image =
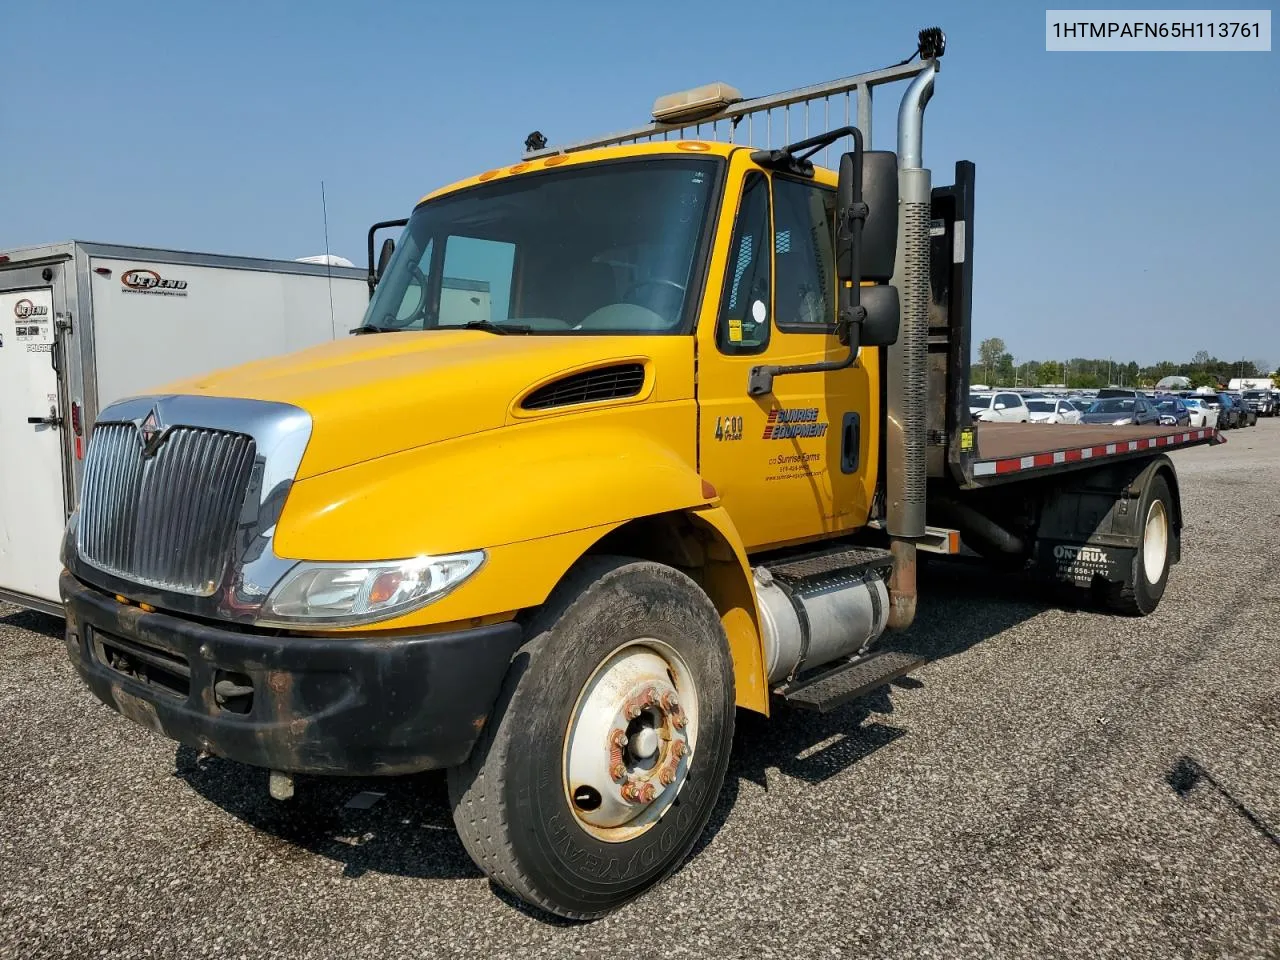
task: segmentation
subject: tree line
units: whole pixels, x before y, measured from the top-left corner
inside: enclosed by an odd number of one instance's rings
[[[1063,384],[1070,388],[1084,389],[1114,386],[1151,387],[1168,375],[1188,377],[1193,387],[1224,387],[1233,378],[1280,376],[1265,360],[1222,360],[1201,349],[1187,362],[1164,361],[1148,366],[1110,359],[1073,358],[1064,360],[1016,361],[1001,338],[989,338],[981,342],[971,370],[971,382],[995,386],[1028,386]]]

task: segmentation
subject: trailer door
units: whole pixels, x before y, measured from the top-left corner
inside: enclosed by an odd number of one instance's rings
[[[65,521],[62,445],[60,426],[58,374],[55,365],[55,328],[52,287],[0,291],[0,593],[15,599],[30,597],[56,604],[60,544]]]

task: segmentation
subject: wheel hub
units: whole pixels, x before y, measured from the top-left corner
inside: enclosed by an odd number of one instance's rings
[[[631,838],[657,821],[670,805],[685,780],[696,734],[696,694],[687,668],[673,649],[655,640],[639,640],[618,650],[603,663],[580,694],[569,728],[564,750],[565,786],[574,814],[584,828],[602,839],[619,841]]]
[[[1163,573],[1168,552],[1169,526],[1166,512],[1163,503],[1159,500],[1152,500],[1144,526],[1143,547],[1143,562],[1144,574],[1148,582],[1152,584],[1158,582]]]

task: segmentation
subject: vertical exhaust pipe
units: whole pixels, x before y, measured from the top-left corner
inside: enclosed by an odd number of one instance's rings
[[[920,33],[920,52],[928,64],[910,83],[901,101],[898,118],[899,194],[899,238],[893,283],[898,289],[902,307],[899,341],[888,348],[886,437],[887,469],[887,525],[894,562],[889,584],[890,600],[889,628],[904,629],[914,620],[916,605],[916,541],[926,530],[926,420],[928,313],[930,268],[928,231],[931,217],[931,173],[922,164],[924,110],[931,97],[945,40],[937,28]]]

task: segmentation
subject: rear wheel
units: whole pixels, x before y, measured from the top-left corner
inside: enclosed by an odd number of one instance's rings
[[[1156,609],[1166,588],[1173,554],[1173,539],[1176,535],[1172,524],[1173,504],[1171,492],[1164,476],[1157,474],[1147,484],[1140,508],[1144,520],[1141,543],[1135,554],[1129,576],[1123,583],[1106,583],[1103,595],[1106,606],[1115,612],[1138,616],[1147,615]]]
[[[686,856],[708,820],[724,778],[732,741],[735,702],[732,665],[719,615],[704,592],[684,574],[660,564],[623,558],[591,558],[569,575],[530,626],[529,639],[516,656],[498,702],[468,763],[448,772],[456,827],[468,852],[493,881],[529,903],[570,919],[592,919],[606,914],[668,876]]]

